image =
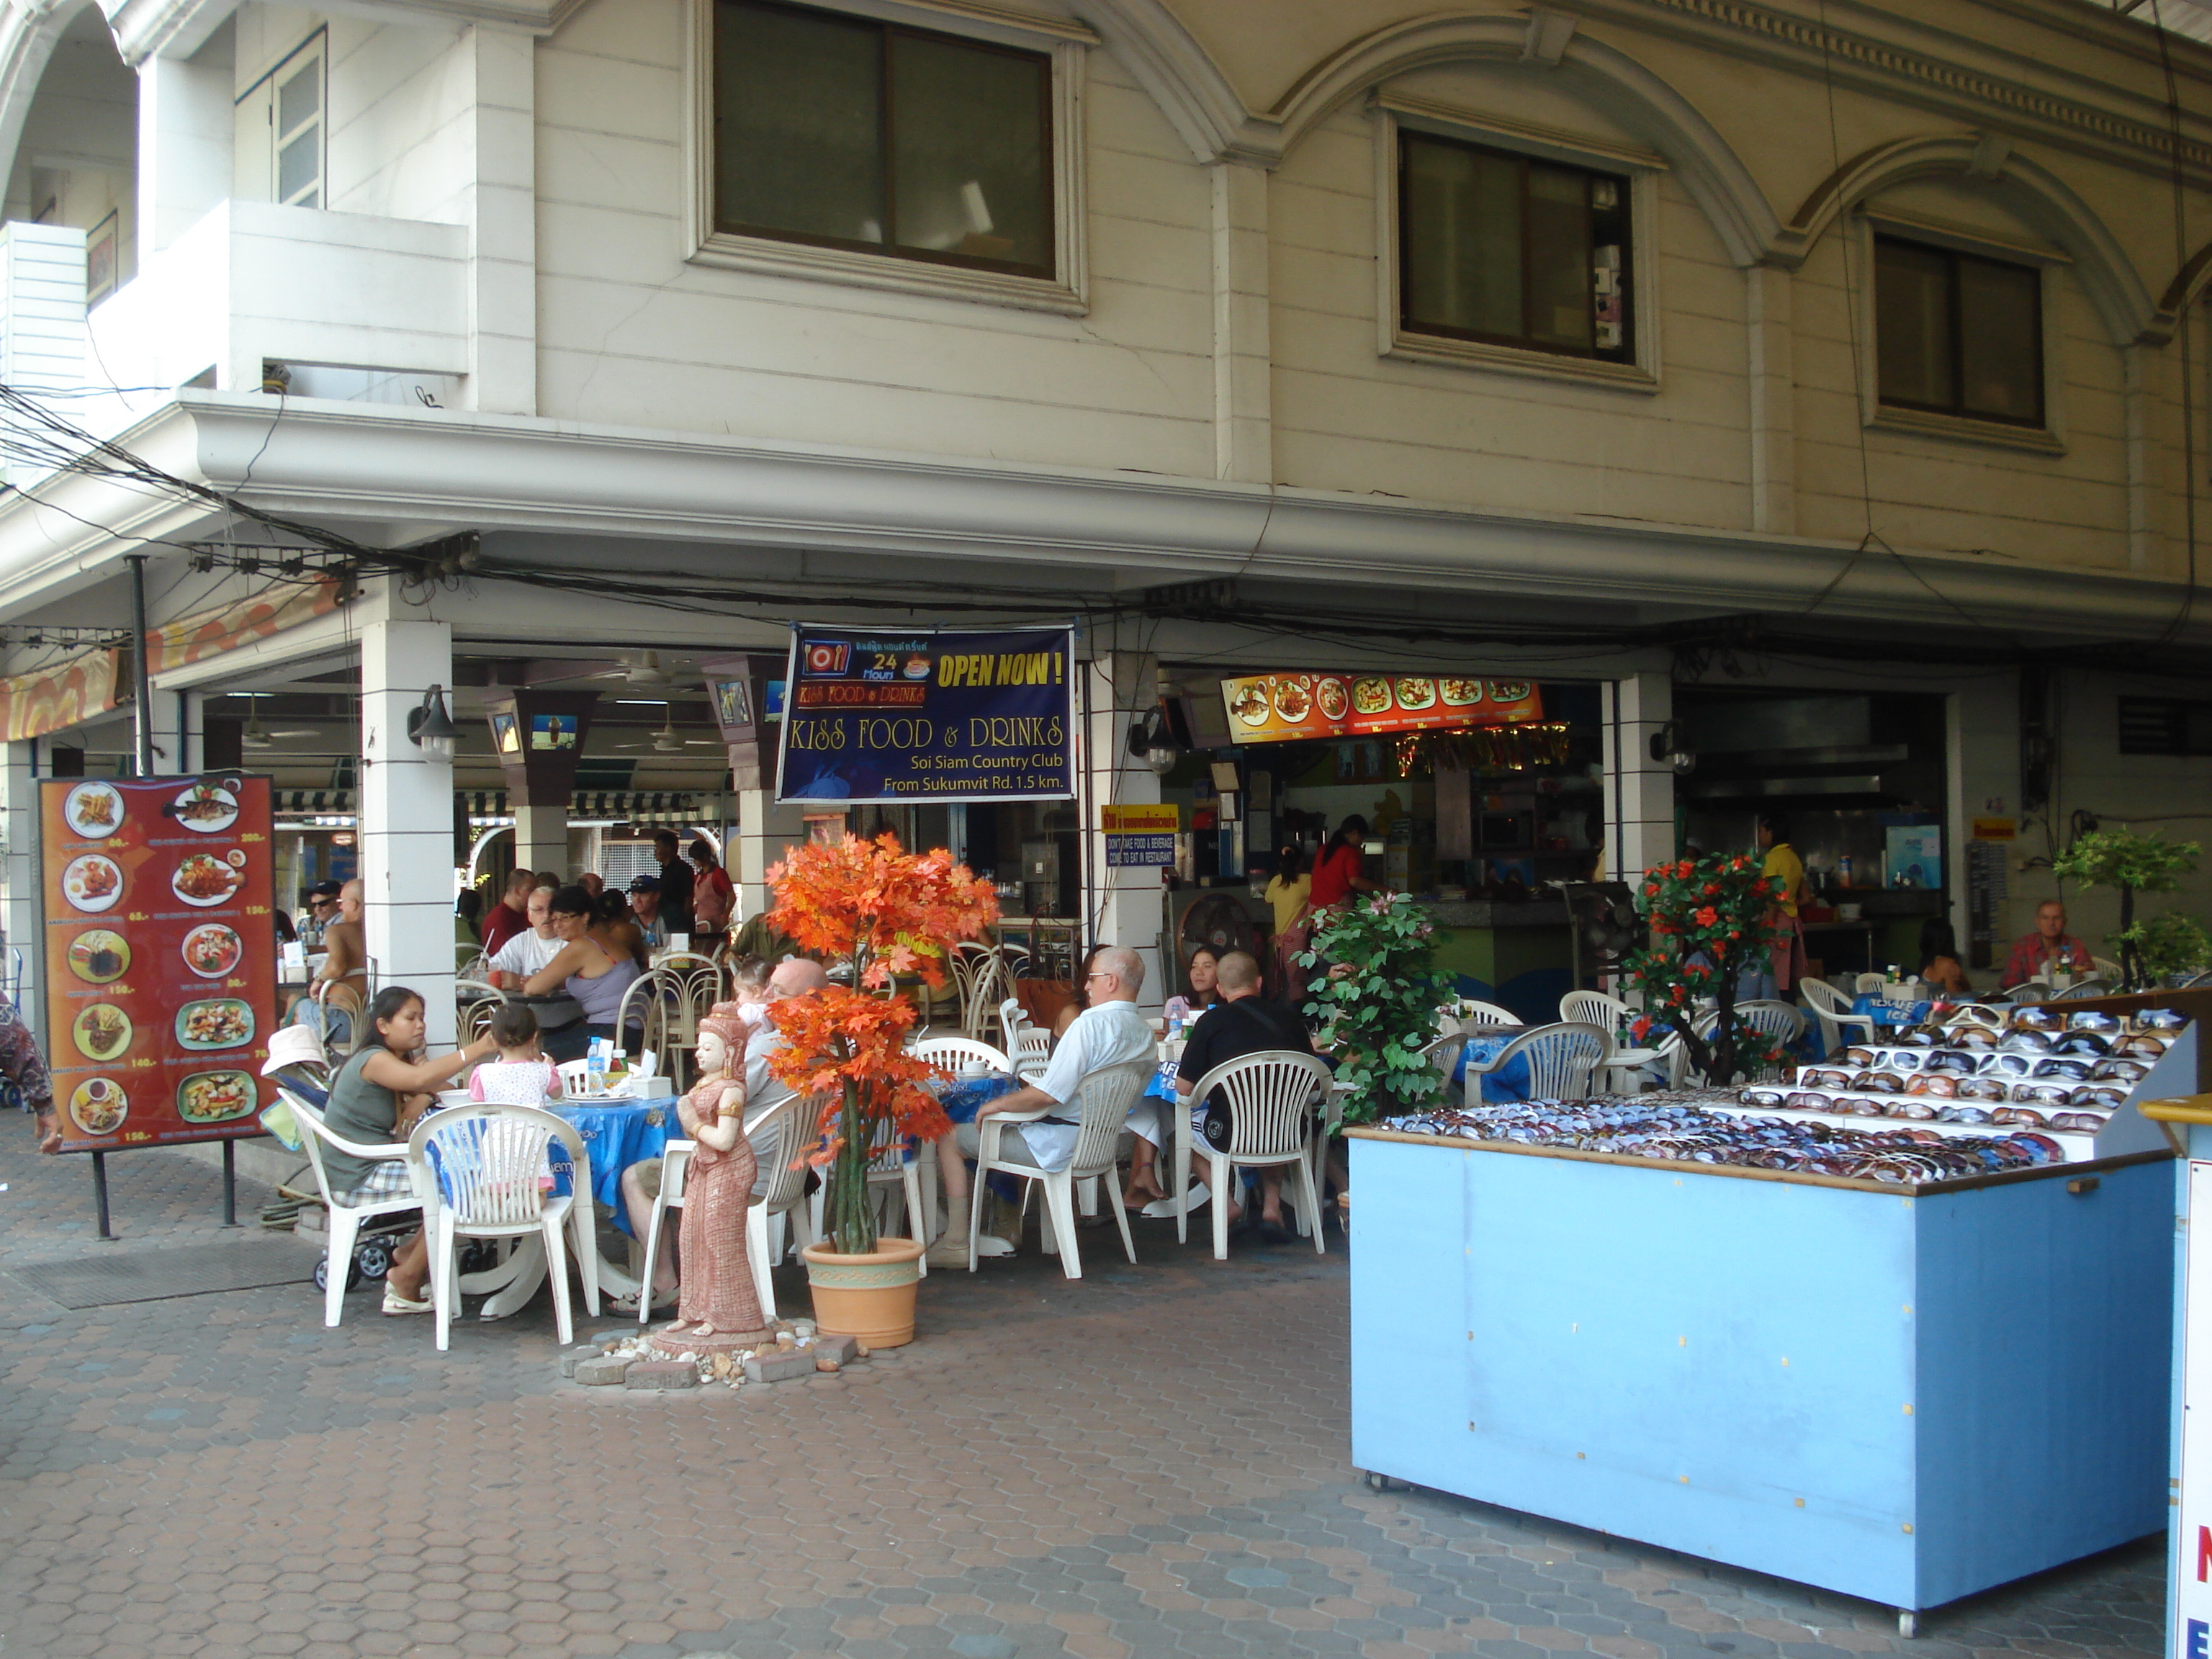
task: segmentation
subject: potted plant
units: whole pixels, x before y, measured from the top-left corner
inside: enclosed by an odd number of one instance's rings
[[[2091,830],[2080,836],[2051,866],[2055,876],[2088,886],[2114,887],[2120,892],[2119,929],[2106,939],[2118,948],[2124,988],[2140,988],[2157,977],[2145,957],[2146,937],[2133,916],[2136,893],[2176,890],[2183,875],[2194,872],[2201,849],[2197,842],[2171,843],[2156,834],[2144,836],[2124,830]]]
[[[848,834],[837,842],[796,848],[769,875],[776,902],[769,923],[829,964],[849,963],[852,981],[778,1004],[775,1021],[785,1043],[767,1061],[772,1073],[793,1090],[822,1100],[821,1140],[811,1159],[823,1173],[825,1238],[805,1249],[819,1328],[833,1334],[853,1334],[873,1347],[910,1341],[922,1239],[878,1238],[867,1177],[872,1150],[886,1124],[901,1135],[933,1140],[950,1127],[941,1108],[922,1085],[937,1069],[907,1053],[906,1042],[918,1016],[911,1003],[883,995],[897,975],[917,977],[934,990],[945,984],[951,944],[979,936],[998,913],[994,892],[943,849],[911,854],[888,832],[870,842]]]
[[[1382,892],[1337,907],[1323,915],[1298,963],[1310,969],[1326,962],[1329,970],[1311,979],[1305,1012],[1324,1023],[1337,1066],[1336,1081],[1350,1088],[1343,1114],[1346,1123],[1358,1124],[1419,1110],[1442,1097],[1445,1082],[1423,1052],[1437,1035],[1437,1009],[1453,993],[1450,979],[1432,966],[1434,927],[1425,912],[1406,894]]]
[[[1735,991],[1739,975],[1769,956],[1778,936],[1771,920],[1776,889],[1746,854],[1718,854],[1696,860],[1681,860],[1652,867],[1638,891],[1638,908],[1647,921],[1648,942],[1623,959],[1625,978],[1645,995],[1645,1020],[1637,1035],[1662,1025],[1682,1037],[1692,1066],[1711,1086],[1720,1087],[1781,1057],[1776,1044],[1737,1012]],[[1697,1033],[1701,1002],[1711,998],[1719,1014],[1709,1037]]]

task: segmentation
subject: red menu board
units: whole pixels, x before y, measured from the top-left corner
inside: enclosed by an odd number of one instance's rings
[[[1367,675],[1320,673],[1273,673],[1223,680],[1221,685],[1235,742],[1245,744],[1301,739],[1376,736],[1410,731],[1459,729],[1540,722],[1543,720],[1541,690],[1534,683],[1451,675]]]
[[[65,1151],[98,1151],[258,1134],[258,1115],[274,1091],[258,1074],[276,1011],[270,782],[265,777],[213,775],[140,780],[46,780],[40,785],[49,1057]]]

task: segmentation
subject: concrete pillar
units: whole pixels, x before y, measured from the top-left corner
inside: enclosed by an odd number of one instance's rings
[[[472,103],[461,125],[473,152],[465,217],[472,233],[468,276],[470,368],[463,401],[477,410],[523,414],[537,413],[537,298],[533,37],[526,32],[478,22],[470,28],[461,45],[473,82]]]
[[[1139,1005],[1156,1009],[1162,1006],[1167,990],[1158,946],[1163,916],[1162,871],[1149,867],[1108,868],[1101,814],[1104,805],[1152,805],[1162,799],[1158,777],[1142,759],[1127,754],[1126,738],[1129,726],[1156,703],[1155,657],[1138,653],[1119,651],[1088,664],[1090,717],[1081,751],[1085,768],[1084,824],[1090,884],[1083,901],[1087,934],[1097,943],[1126,946],[1137,951],[1146,974]]]
[[[1650,739],[1672,718],[1672,682],[1666,673],[1642,672],[1611,683],[1604,700],[1603,738],[1607,840],[1605,870],[1610,878],[1633,884],[1651,866],[1676,854],[1674,774],[1669,766],[1651,757]]]
[[[44,1043],[43,941],[40,885],[40,835],[38,791],[33,759],[35,741],[5,742],[0,762],[0,940],[9,953],[6,965],[12,972],[20,957],[21,978],[16,988],[16,1006]]]
[[[1268,174],[1261,167],[1222,162],[1212,167],[1212,227],[1217,476],[1223,479],[1262,483],[1273,481]]]
[[[1758,532],[1785,535],[1796,533],[1796,388],[1793,362],[1792,274],[1786,270],[1755,265],[1747,272],[1747,293],[1749,421],[1751,444],[1752,527]]]
[[[453,770],[450,761],[432,757],[408,737],[405,720],[433,683],[451,688],[453,668],[451,627],[398,599],[388,588],[362,599],[362,783],[359,819],[360,866],[364,895],[367,945],[377,987],[401,983],[423,994],[432,1050],[452,1047],[455,1040],[453,934]]]
[[[140,268],[233,192],[234,68],[226,55],[220,62],[200,62],[170,57],[152,57],[140,64],[137,219]]]
[[[569,868],[568,804],[565,800],[531,805],[512,799],[514,792],[510,793],[515,817],[515,855],[517,866],[536,871],[552,871],[565,881],[577,872]]]
[[[750,920],[774,902],[767,885],[767,870],[782,859],[787,848],[804,842],[805,832],[803,809],[796,805],[777,804],[773,789],[762,788],[737,791],[737,822],[732,839],[734,856],[726,854],[725,864],[732,877],[738,903],[737,923]]]
[[[150,693],[149,712],[151,716],[152,775],[181,775],[189,769],[186,762],[188,745],[185,726],[186,709],[183,695],[156,690]]]

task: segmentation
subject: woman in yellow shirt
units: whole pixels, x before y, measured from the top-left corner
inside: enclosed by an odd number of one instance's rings
[[[1301,848],[1293,843],[1279,850],[1277,872],[1264,889],[1263,896],[1273,911],[1273,990],[1295,1002],[1304,1001],[1304,974],[1292,958],[1309,946],[1311,928],[1309,916],[1311,881]]]
[[[1761,874],[1778,884],[1778,894],[1767,918],[1770,926],[1780,931],[1772,952],[1772,974],[1778,995],[1789,1000],[1808,965],[1799,913],[1800,904],[1810,897],[1802,861],[1790,843],[1789,821],[1779,814],[1765,814],[1759,819],[1756,833],[1757,844],[1765,854]]]

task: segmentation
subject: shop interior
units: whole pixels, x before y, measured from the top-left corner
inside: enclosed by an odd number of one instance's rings
[[[1680,844],[1709,852],[1752,848],[1761,814],[1781,814],[1817,900],[1802,913],[1808,958],[1819,976],[1879,970],[1894,963],[1910,975],[1918,969],[1922,925],[1940,919],[1965,932],[1949,908],[1944,860],[1948,768],[1943,701],[1925,695],[1680,686],[1674,694],[1675,726],[1668,745],[1692,763],[1675,786]]]

